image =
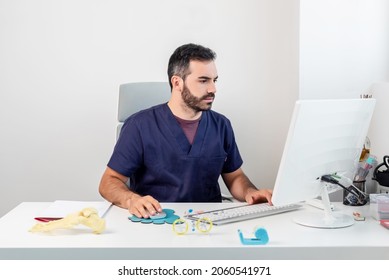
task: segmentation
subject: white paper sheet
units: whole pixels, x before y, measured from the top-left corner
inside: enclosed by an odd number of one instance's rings
[[[56,200],[35,219],[57,219],[62,218],[70,214],[80,211],[85,208],[94,208],[97,210],[100,217],[104,216],[112,204],[106,201],[76,201],[60,200]]]

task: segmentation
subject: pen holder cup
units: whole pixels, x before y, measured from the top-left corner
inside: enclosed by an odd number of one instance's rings
[[[359,181],[353,181],[353,185],[350,185],[347,189],[350,191],[343,190],[343,203],[344,205],[355,206],[360,206],[364,205],[368,202],[368,198],[366,194],[366,180],[363,180]]]
[[[353,181],[353,185],[359,190],[363,192],[366,192],[366,180],[361,180],[363,181]]]

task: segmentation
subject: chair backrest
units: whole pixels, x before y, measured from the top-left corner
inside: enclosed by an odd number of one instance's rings
[[[169,84],[166,82],[139,82],[137,83],[128,83],[120,85],[119,94],[118,119],[119,123],[117,127],[117,139],[118,137],[122,126],[125,120],[131,115],[139,111],[168,101],[171,93]]]

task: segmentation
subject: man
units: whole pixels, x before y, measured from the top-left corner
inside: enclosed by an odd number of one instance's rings
[[[221,175],[229,191],[237,200],[252,203],[271,201],[271,190],[258,190],[250,181],[241,168],[243,162],[238,149],[230,122],[226,117],[211,110],[216,91],[215,84],[218,78],[215,62],[216,54],[211,50],[200,45],[186,44],[176,49],[169,59],[168,76],[171,89],[171,97],[168,103],[158,105],[132,115],[126,120],[110,160],[100,182],[99,191],[104,198],[120,207],[127,208],[131,214],[145,218],[162,211],[159,201],[164,202],[222,202],[218,179]],[[129,178],[130,186],[126,184]]]

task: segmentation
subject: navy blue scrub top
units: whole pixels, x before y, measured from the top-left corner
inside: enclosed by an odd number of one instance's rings
[[[130,179],[130,189],[141,195],[150,195],[161,202],[221,202],[221,194],[218,179],[221,173],[230,173],[240,168],[243,162],[238,149],[230,121],[224,116],[211,110],[202,113],[197,132],[192,146],[189,142],[182,129],[166,103],[139,112],[129,117],[123,125],[120,135],[108,164],[110,168]]]

